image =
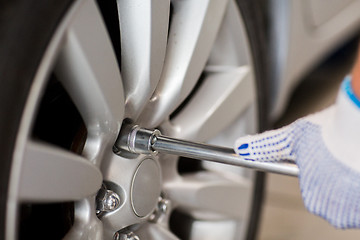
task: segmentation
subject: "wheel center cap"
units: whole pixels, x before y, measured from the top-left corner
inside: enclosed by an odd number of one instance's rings
[[[132,180],[131,193],[131,203],[134,213],[139,217],[144,217],[149,214],[152,213],[158,201],[161,191],[161,174],[159,165],[155,161],[151,159],[146,159],[140,163],[136,170]]]

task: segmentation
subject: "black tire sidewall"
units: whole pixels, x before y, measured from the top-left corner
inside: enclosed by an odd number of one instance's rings
[[[42,0],[12,0],[12,1],[0,1],[0,82],[1,86],[0,91],[0,150],[1,154],[0,167],[0,239],[5,239],[6,229],[6,214],[9,185],[9,180],[13,157],[15,150],[15,144],[23,111],[33,80],[45,51],[55,31],[61,20],[69,8],[73,0],[54,0],[50,1]]]
[[[258,121],[259,131],[262,132],[269,129],[269,108],[268,104],[270,87],[269,68],[269,52],[267,28],[266,19],[267,4],[266,0],[255,0],[251,1],[245,0],[237,0],[237,2],[246,30],[251,52],[255,75],[258,110]],[[256,240],[259,227],[265,191],[266,181],[266,174],[262,172],[256,172],[252,198],[251,214],[248,220],[248,226],[246,236],[246,240]]]

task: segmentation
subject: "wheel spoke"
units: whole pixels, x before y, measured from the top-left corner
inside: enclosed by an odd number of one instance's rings
[[[163,72],[159,84],[152,97],[150,102],[142,114],[140,119],[143,125],[149,127],[155,127],[180,104],[190,92],[197,82],[209,56],[219,28],[223,19],[227,4],[227,1],[209,0],[198,0],[196,1],[173,1],[173,12],[169,34],[168,45]]]
[[[209,58],[208,65],[214,65],[231,66],[236,67],[238,66],[249,65],[251,61],[250,56],[248,40],[246,33],[245,26],[240,16],[239,11],[237,4],[235,0],[230,0],[223,21]]]
[[[157,224],[147,223],[149,224],[144,224],[137,232],[138,235],[140,239],[159,240],[178,240],[179,238],[177,237],[168,230],[168,229]]]
[[[84,1],[84,5],[80,8],[75,17],[70,24],[65,40],[56,65],[56,75],[65,87],[78,109],[87,127],[89,137],[107,134],[113,139],[116,137],[123,118],[124,104],[123,89],[116,59],[112,46],[99,12],[93,1]]]
[[[101,221],[97,217],[95,213],[95,201],[94,197],[90,197],[81,201],[80,201],[75,204],[75,220],[73,226],[63,239],[66,240],[102,240],[104,237],[103,225]]]
[[[67,201],[78,200],[95,194],[101,186],[102,182],[102,175],[98,168],[84,158],[56,147],[40,143],[29,141],[26,146],[25,151],[20,184],[19,197],[20,201],[27,202],[44,202]]]
[[[207,71],[208,75],[199,89],[186,106],[176,117],[171,120],[172,131],[170,135],[175,137],[181,134],[181,137],[201,141],[205,141],[210,139],[230,125],[235,119],[255,101],[255,90],[252,81],[253,77],[249,67],[245,66],[228,70],[222,71],[221,67],[213,67]]]
[[[210,213],[219,214],[223,216],[239,219],[246,215],[246,209],[242,206],[247,206],[249,199],[248,197],[251,192],[250,181],[235,175],[230,175],[232,179],[220,175],[213,172],[199,172],[192,174],[186,175],[183,177],[183,181],[176,181],[165,184],[165,191],[168,197],[174,204],[179,206],[182,210],[196,215],[203,212]]]
[[[120,21],[121,41],[121,65],[123,82],[126,95],[126,117],[134,119],[138,116],[145,105],[152,95],[159,80],[165,56],[167,40],[169,17],[169,11],[170,5],[169,0],[154,0],[150,1],[136,0],[129,1],[117,0]]]

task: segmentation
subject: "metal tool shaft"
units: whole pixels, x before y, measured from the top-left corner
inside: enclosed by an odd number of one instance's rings
[[[143,154],[156,153],[156,152],[186,157],[195,159],[215,162],[249,168],[261,171],[293,176],[298,176],[299,171],[298,167],[294,164],[279,162],[262,162],[245,160],[240,156],[234,153],[233,149],[229,148],[194,142],[182,140],[164,136],[162,136],[158,130],[154,131],[140,128],[137,126],[132,126],[121,133],[115,145],[115,150],[123,149],[135,153]]]

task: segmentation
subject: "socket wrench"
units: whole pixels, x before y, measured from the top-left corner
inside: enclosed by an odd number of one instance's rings
[[[150,130],[142,128],[137,125],[125,125],[122,128],[113,149],[116,154],[120,154],[123,151],[139,154],[155,154],[159,153],[170,154],[189,158],[197,160],[202,160],[215,162],[237,166],[254,169],[255,170],[297,177],[299,173],[299,170],[295,163],[281,162],[262,162],[246,160],[234,153],[233,149],[224,147],[189,141],[163,136],[159,130]]]

